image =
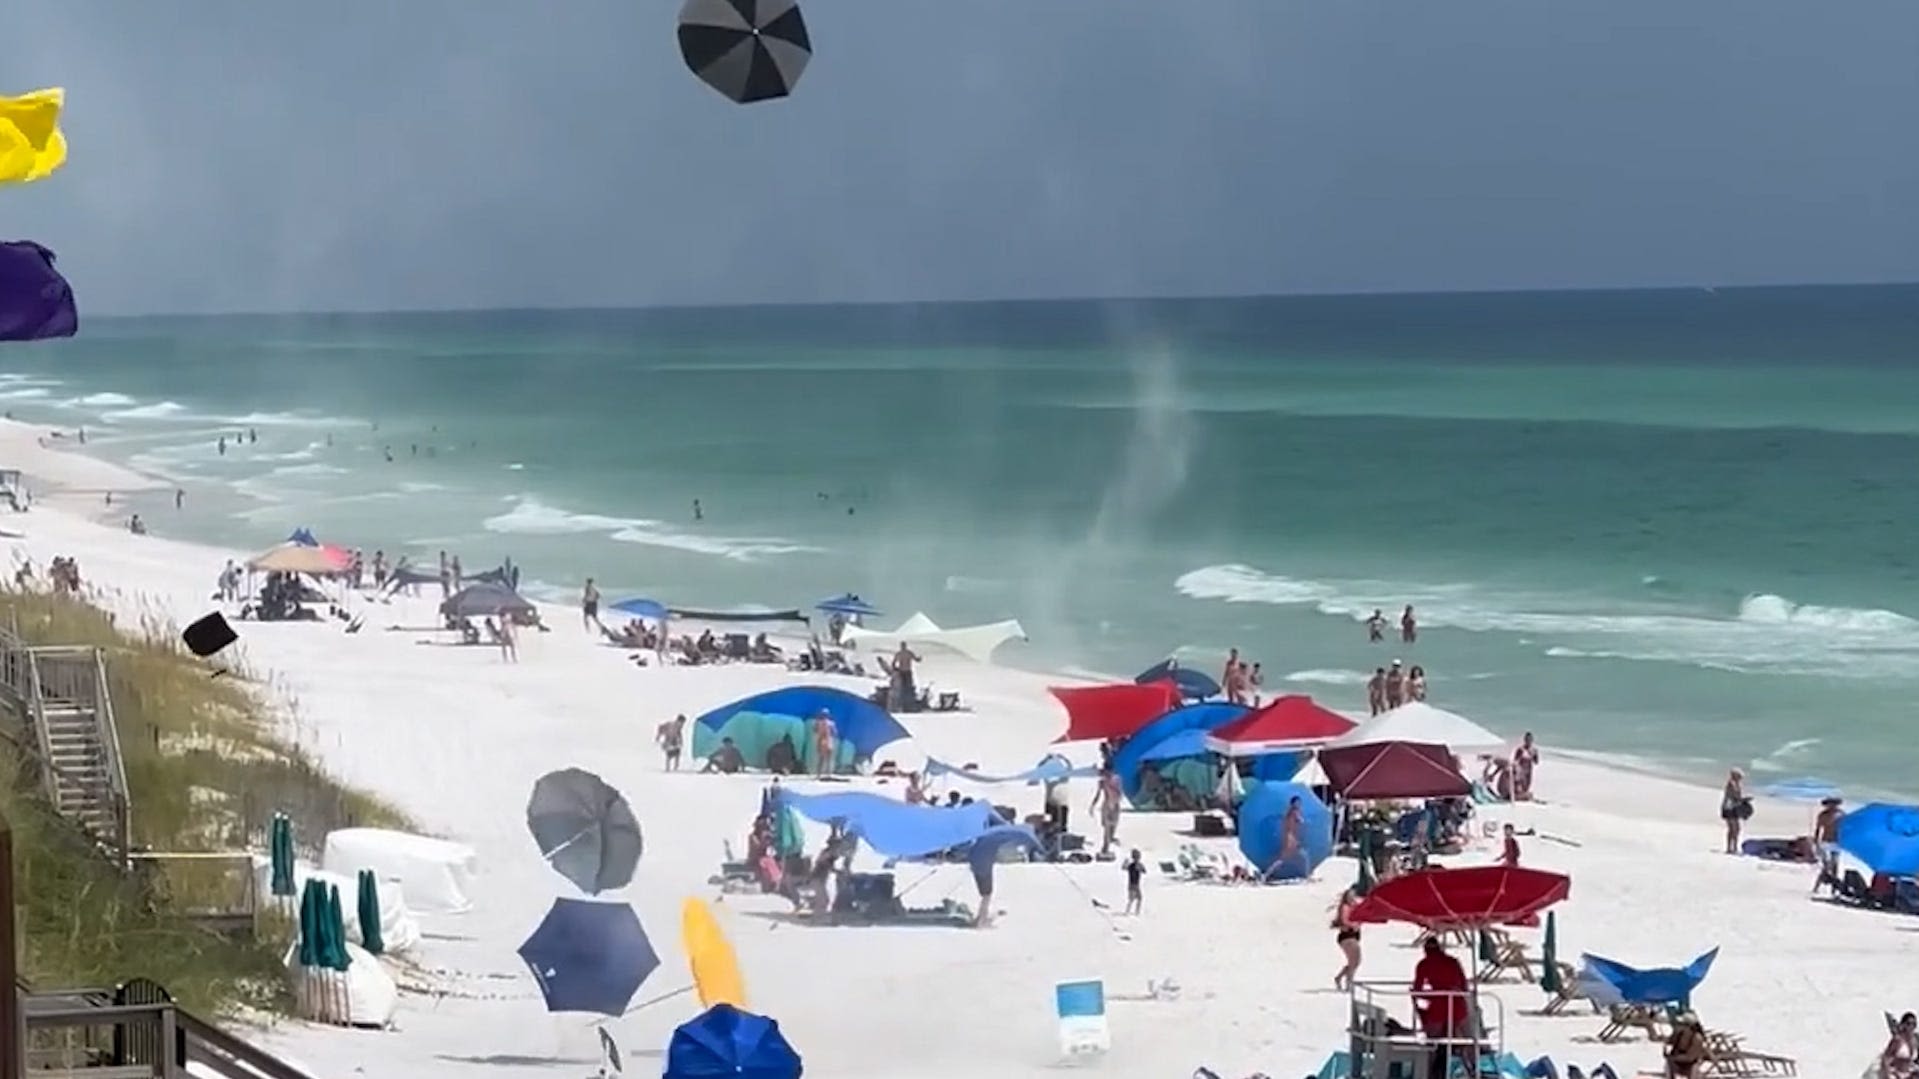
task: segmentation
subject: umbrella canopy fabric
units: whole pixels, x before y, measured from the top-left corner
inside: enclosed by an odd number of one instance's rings
[[[1506,750],[1507,740],[1464,717],[1432,706],[1422,701],[1414,701],[1372,717],[1331,744],[1338,746],[1361,745],[1395,741],[1441,744],[1458,753]]]
[[[996,825],[969,843],[966,854],[978,893],[983,897],[994,895],[994,881],[995,869],[1006,848],[1017,848],[1029,854],[1042,850],[1037,835],[1028,827],[1021,825]]]
[[[1057,740],[1067,742],[1130,737],[1155,719],[1177,708],[1180,702],[1179,691],[1171,680],[1144,684],[1118,684],[1083,687],[1050,687],[1048,691],[1061,703],[1068,715],[1068,730]]]
[[[1332,855],[1333,848],[1333,821],[1330,811],[1309,788],[1289,782],[1262,782],[1241,804],[1236,827],[1239,848],[1265,880],[1303,879]],[[1289,861],[1283,859],[1284,819],[1294,798],[1299,800],[1301,816],[1297,850]]]
[[[26,341],[70,337],[77,333],[78,319],[73,292],[68,282],[55,268],[55,255],[51,250],[31,241],[0,242],[0,341]]]
[[[1317,704],[1310,696],[1288,695],[1279,697],[1270,703],[1214,731],[1209,746],[1216,752],[1237,757],[1261,755],[1275,750],[1308,748],[1326,744],[1346,735],[1359,726],[1354,720]]]
[[[323,576],[340,573],[347,567],[326,549],[289,541],[260,554],[248,562],[248,569],[260,572],[300,573]]]
[[[801,13],[794,0],[686,0],[679,17],[678,40],[685,65],[700,79],[736,103],[745,104],[788,96],[811,58],[811,42]]]
[[[15,96],[0,97],[0,184],[22,183],[40,180],[62,166],[67,156],[67,142],[59,127],[59,118],[64,102],[64,89],[53,87]]]
[[[663,604],[655,600],[635,597],[612,604],[609,610],[641,619],[653,621],[665,621],[668,617],[668,608]]]
[[[1844,815],[1838,825],[1837,844],[1841,851],[1857,859],[1875,874],[1905,876],[1919,874],[1919,807],[1872,802]]]
[[[800,1079],[803,1072],[802,1059],[784,1037],[776,1021],[720,1003],[675,1030],[669,1042],[662,1079]]]
[[[1134,680],[1136,684],[1146,684],[1168,680],[1173,681],[1184,699],[1201,700],[1219,695],[1223,690],[1216,680],[1202,671],[1180,666],[1176,659],[1169,658],[1140,673]]]
[[[853,746],[858,757],[867,759],[886,745],[908,737],[908,732],[888,711],[867,698],[831,686],[792,686],[742,698],[697,717],[696,726],[718,730],[737,714],[748,712],[771,716],[787,716],[807,722],[823,711],[833,720],[836,739]]]
[[[974,768],[959,766],[928,756],[924,774],[929,778],[951,776],[975,783],[992,785],[1014,783],[1032,784],[1093,777],[1100,771],[1095,765],[1077,766],[1058,754],[1047,754],[1033,767],[1017,773],[1005,774],[983,772]]]
[[[1405,922],[1429,928],[1450,927],[1478,927],[1526,922],[1570,895],[1570,877],[1539,870],[1495,865],[1450,869],[1436,868],[1413,873],[1379,883],[1349,914],[1353,921],[1365,923]]]
[[[526,809],[526,822],[547,863],[589,896],[630,884],[643,851],[641,826],[626,799],[597,775],[575,767],[548,773],[535,784]]]
[[[1173,738],[1194,731],[1186,740],[1191,745],[1178,747],[1170,759],[1204,752],[1204,734],[1243,717],[1249,711],[1244,705],[1222,702],[1206,702],[1176,708],[1148,722],[1123,742],[1113,756],[1112,765],[1129,800],[1136,800],[1140,792],[1142,765],[1147,762],[1147,756]]]
[[[364,948],[369,953],[377,956],[384,952],[380,906],[375,875],[372,870],[364,869],[358,872],[357,913]]]
[[[814,609],[828,613],[865,617],[873,617],[881,615],[881,611],[863,600],[857,594],[846,593],[819,601]]]
[[[1718,953],[1716,948],[1696,958],[1684,968],[1664,968],[1640,969],[1588,953],[1582,956],[1582,962],[1593,976],[1615,988],[1624,1002],[1643,1005],[1676,1004],[1689,1007],[1691,994],[1709,973]]]
[[[440,606],[441,615],[451,617],[477,618],[496,617],[510,613],[532,612],[534,605],[506,586],[493,583],[481,583],[466,587],[446,599]]]
[[[984,800],[956,807],[913,805],[870,792],[854,791],[807,795],[782,787],[775,793],[778,805],[819,823],[841,822],[849,834],[857,837],[882,856],[896,858],[916,857],[966,845],[1004,822]]]
[[[682,907],[682,942],[688,961],[696,992],[703,1007],[725,1004],[737,1008],[746,1006],[745,987],[735,951],[719,925],[710,907],[698,898],[687,898]]]
[[[1316,759],[1332,788],[1349,801],[1386,800],[1467,796],[1471,791],[1471,784],[1456,770],[1446,746],[1407,742],[1384,743],[1327,748],[1319,752]]]
[[[587,1012],[619,1017],[641,985],[659,967],[659,957],[632,907],[625,904],[558,898],[534,933],[523,943],[518,952],[537,980],[550,1012]]]

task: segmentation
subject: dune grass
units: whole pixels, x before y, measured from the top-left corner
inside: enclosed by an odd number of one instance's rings
[[[180,646],[176,629],[157,612],[141,614],[134,626],[87,602],[32,592],[0,591],[0,625],[13,626],[30,645],[93,645],[107,650],[108,678],[129,786],[134,850],[165,854],[264,851],[268,821],[276,810],[293,817],[296,842],[311,852],[328,830],[350,826],[411,827],[401,814],[374,798],[343,786],[278,736],[266,697],[240,668],[219,679]],[[135,872],[123,873],[45,803],[27,749],[0,740],[0,805],[14,829],[16,893],[21,906],[22,974],[39,987],[109,987],[137,975],[160,982],[188,1007],[217,1015],[242,1006],[280,1010],[285,1003],[280,959],[288,942],[284,926],[265,922],[253,936],[220,936],[191,918],[192,912],[231,906],[244,895],[250,868],[241,858],[137,859]]]

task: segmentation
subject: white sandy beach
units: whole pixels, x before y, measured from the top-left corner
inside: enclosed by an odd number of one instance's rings
[[[420,646],[424,633],[382,631],[389,623],[430,624],[431,600],[369,607],[367,632],[349,636],[336,624],[244,624],[244,656],[290,706],[287,732],[345,780],[388,797],[431,831],[473,845],[485,871],[470,914],[421,918],[428,937],[415,957],[438,993],[405,995],[393,1030],[373,1033],[287,1023],[259,1036],[325,1077],[580,1076],[594,1072],[593,1041],[584,1022],[550,1020],[515,950],[567,884],[540,862],[523,820],[528,789],[543,772],[576,764],[598,773],[628,796],[648,831],[638,879],[618,896],[635,904],[664,960],[641,999],[687,985],[677,917],[685,896],[710,896],[724,841],[742,845],[765,778],[663,773],[654,726],[802,676],[758,666],[640,669],[581,629],[576,611],[548,610],[552,633],[523,635],[519,664],[505,664],[494,650]],[[1120,905],[1124,886],[1117,866],[1009,866],[999,873],[1000,922],[991,930],[804,928],[757,916],[786,909],[777,897],[728,897],[718,909],[740,955],[753,1008],[779,1020],[813,1075],[835,1079],[969,1079],[1052,1075],[1059,1064],[1050,994],[1057,979],[1105,978],[1114,1050],[1089,1070],[1144,1079],[1184,1079],[1202,1064],[1230,1079],[1258,1070],[1278,1079],[1310,1074],[1344,1041],[1347,998],[1330,987],[1340,961],[1328,925],[1330,904],[1355,875],[1351,861],[1335,859],[1300,886],[1233,888],[1148,880],[1144,917],[1112,920],[1086,897]],[[1558,910],[1561,958],[1588,950],[1640,966],[1681,965],[1716,945],[1723,951],[1693,1003],[1707,1026],[1744,1034],[1753,1048],[1798,1057],[1802,1076],[1852,1079],[1884,1044],[1881,1011],[1919,1007],[1919,977],[1909,957],[1915,923],[1809,900],[1812,871],[1721,855],[1716,791],[1550,753],[1536,781],[1544,804],[1482,807],[1480,821],[1510,821],[1577,842],[1527,841],[1526,862],[1573,876],[1572,899]],[[183,622],[202,613],[227,551],[140,536],[83,517],[101,509],[99,488],[151,487],[154,481],[40,442],[44,427],[0,426],[0,465],[25,470],[40,501],[7,521],[9,553],[43,567],[55,554],[77,557],[86,580],[128,602],[146,596]],[[930,656],[924,681],[962,693],[972,712],[903,717],[915,738],[882,754],[914,768],[925,753],[1002,772],[1031,766],[1065,724],[1040,675]],[[1623,1076],[1658,1064],[1656,1044],[1596,1045],[1603,1018],[1579,1009],[1564,1017],[1533,1017],[1544,998],[1534,985],[1506,984],[1489,990],[1503,1001],[1508,1050],[1588,1067],[1607,1060]],[[699,1009],[682,996],[611,1023],[635,1075],[652,1074],[671,1030]],[[1403,979],[1411,974],[1413,929],[1389,925],[1367,930],[1362,978]],[[1170,859],[1185,816],[1128,814],[1121,842]],[[1793,836],[1807,830],[1804,806],[1761,803],[1747,834]],[[976,898],[965,866],[942,868],[912,892],[915,902]],[[1142,1001],[1148,980],[1173,978],[1182,988],[1175,1001]],[[1038,788],[998,788],[994,799],[1038,809]],[[1074,824],[1083,825],[1091,785],[1075,784]],[[375,548],[389,537],[325,536],[323,540]],[[1451,864],[1494,860],[1490,843]],[[902,888],[927,871],[903,866]],[[60,485],[92,492],[57,498]]]

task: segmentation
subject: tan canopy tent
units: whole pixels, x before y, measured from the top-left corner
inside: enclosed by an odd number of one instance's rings
[[[248,569],[259,572],[289,572],[324,576],[339,573],[343,568],[324,548],[288,542],[277,546],[251,559],[247,564]]]

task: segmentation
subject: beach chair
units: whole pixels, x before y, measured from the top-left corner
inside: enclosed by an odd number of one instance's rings
[[[1585,976],[1583,972],[1564,962],[1556,962],[1559,977],[1559,989],[1550,995],[1540,1014],[1550,1016],[1566,1015],[1573,1004],[1583,1003],[1592,1009],[1593,1014],[1605,1014],[1606,1008],[1594,993],[1595,980]]]
[[[1534,974],[1535,958],[1530,955],[1523,943],[1506,936],[1493,936],[1489,941],[1491,952],[1490,957],[1483,960],[1478,975],[1479,982],[1494,982],[1509,974],[1517,976],[1522,982],[1531,983],[1538,981]]]
[[[1741,1037],[1723,1031],[1703,1030],[1708,1055],[1699,1070],[1700,1076],[1746,1077],[1797,1076],[1796,1060],[1775,1054],[1762,1053],[1745,1048]]]
[[[1662,1025],[1666,1017],[1657,1006],[1623,1003],[1610,1005],[1608,1012],[1608,1022],[1598,1035],[1598,1040],[1605,1043],[1617,1043],[1628,1039],[1633,1029],[1643,1032],[1648,1040],[1659,1041],[1667,1037]]]

